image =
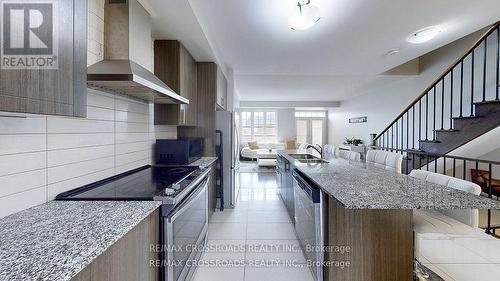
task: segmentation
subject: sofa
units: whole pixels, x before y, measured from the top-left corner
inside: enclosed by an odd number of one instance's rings
[[[281,150],[285,149],[285,143],[260,143],[258,144],[259,148],[257,149],[250,149],[246,142],[241,149],[240,155],[244,158],[253,160],[257,159],[257,154],[259,150],[262,151],[267,151],[270,149],[277,150]]]

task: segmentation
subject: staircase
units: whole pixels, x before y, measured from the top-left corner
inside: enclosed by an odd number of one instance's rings
[[[408,173],[413,169],[420,168],[437,159],[437,155],[444,155],[480,136],[500,125],[500,101],[499,97],[500,81],[500,21],[489,27],[488,31],[426,89],[375,138],[375,144],[380,148],[388,150],[401,152],[405,158],[403,172]]]

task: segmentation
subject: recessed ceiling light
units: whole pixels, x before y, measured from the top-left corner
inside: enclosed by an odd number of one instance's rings
[[[320,14],[320,10],[316,5],[311,4],[309,0],[300,0],[297,4],[298,8],[295,14],[290,17],[288,22],[291,29],[296,30],[305,30],[311,27],[319,21],[321,17]]]
[[[418,44],[426,42],[432,39],[438,35],[441,31],[438,27],[432,26],[433,27],[428,27],[417,31],[410,35],[407,39],[407,41],[411,43]]]

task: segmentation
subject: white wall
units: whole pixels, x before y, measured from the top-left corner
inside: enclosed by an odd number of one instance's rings
[[[454,61],[469,47],[474,43],[484,31],[479,31],[434,51],[422,57],[420,61],[421,74],[414,76],[395,76],[390,83],[374,88],[367,89],[365,94],[361,96],[343,101],[339,108],[333,108],[329,109],[328,142],[334,144],[342,143],[346,137],[356,137],[362,139],[367,143],[369,142],[369,134],[374,133],[380,133],[399,114]],[[347,119],[360,116],[368,116],[368,123],[349,124]],[[475,83],[477,87],[480,87],[479,83]],[[455,84],[455,89],[460,88]],[[463,104],[467,104],[466,99]],[[481,57],[480,53],[477,57]],[[455,78],[455,82],[459,81]]]
[[[295,113],[295,109],[280,109],[282,110],[278,110],[278,142],[284,142],[287,140],[296,139],[296,130]]]
[[[176,127],[153,126],[153,106],[146,103],[92,90],[88,90],[87,118],[65,118],[61,117],[29,115],[25,118],[0,117],[0,217],[52,200],[59,193],[135,168],[151,163],[152,155],[152,146],[156,138],[176,138]],[[94,63],[102,59],[102,51],[103,37],[101,33],[103,22],[102,18],[103,0],[89,0],[88,64]],[[9,113],[0,114],[13,115]]]

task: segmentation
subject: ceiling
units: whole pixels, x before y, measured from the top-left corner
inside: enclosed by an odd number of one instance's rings
[[[381,73],[471,33],[500,19],[500,5],[498,0],[418,0],[311,0],[322,10],[322,19],[312,28],[306,31],[292,31],[287,25],[288,17],[295,8],[296,0],[191,0],[187,1],[165,0],[144,0],[151,3],[159,17],[153,20],[153,35],[181,40],[197,59],[217,58],[218,62],[233,70],[235,74],[235,82],[242,100],[343,100],[360,91],[352,91],[368,85],[377,85],[400,78],[376,76]],[[405,41],[408,35],[417,30],[432,25],[439,25],[443,30],[434,40],[420,45],[409,44]],[[401,53],[391,56],[385,54],[396,47]]]

